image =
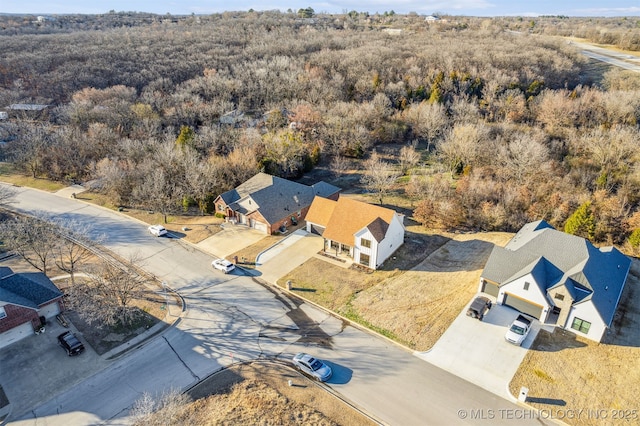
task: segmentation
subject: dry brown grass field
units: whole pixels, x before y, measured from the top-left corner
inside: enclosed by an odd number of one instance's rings
[[[193,401],[172,410],[169,422],[167,413],[161,410],[149,418],[140,419],[136,424],[143,425],[230,425],[234,424],[253,425],[333,425],[366,426],[377,424],[352,408],[346,403],[308,379],[301,376],[292,369],[277,363],[265,362],[235,365],[212,376],[186,393]],[[293,385],[287,384],[290,379]]]

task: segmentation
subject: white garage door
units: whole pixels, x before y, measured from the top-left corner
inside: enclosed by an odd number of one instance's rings
[[[38,311],[38,315],[40,316],[44,316],[48,319],[51,318],[60,313],[59,305],[56,301],[56,303],[52,303],[43,307]]]
[[[21,339],[28,336],[32,335],[34,332],[31,322],[26,323],[0,334],[0,348],[2,348],[16,342]]]
[[[255,229],[259,231],[261,231],[267,233],[267,225],[263,223],[256,221],[255,220],[254,227]]]

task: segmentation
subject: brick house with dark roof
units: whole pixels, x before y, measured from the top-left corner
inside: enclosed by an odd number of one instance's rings
[[[216,212],[222,214],[235,223],[244,224],[268,234],[274,234],[282,226],[286,226],[304,219],[315,196],[331,198],[336,198],[341,189],[322,181],[310,186],[291,181],[264,173],[259,173],[237,187],[218,196],[215,201]]]
[[[9,267],[0,267],[0,348],[8,345],[22,338],[32,334],[41,323],[40,317],[51,318],[61,312],[62,293],[44,273],[36,272],[14,273]]]
[[[354,262],[375,270],[398,249],[404,243],[404,234],[403,215],[389,209],[340,196],[337,201],[316,197],[312,203],[306,218],[307,231],[321,235],[325,240],[325,252],[334,253],[338,256],[345,254],[352,258]]]

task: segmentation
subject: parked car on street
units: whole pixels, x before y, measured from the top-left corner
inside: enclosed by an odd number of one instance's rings
[[[293,362],[295,367],[319,381],[324,382],[330,378],[332,374],[331,368],[319,360],[306,353],[298,353],[293,358]]]
[[[505,336],[505,340],[512,344],[519,345],[523,343],[527,336],[531,328],[531,320],[520,314],[513,322],[507,332]]]
[[[79,354],[83,352],[85,348],[83,344],[79,340],[71,331],[67,331],[67,332],[60,334],[57,339],[60,346],[67,351],[68,356],[74,356]]]
[[[467,311],[467,316],[468,316],[482,320],[485,314],[489,311],[492,306],[492,302],[487,298],[482,296],[478,296],[471,304]]]
[[[229,261],[225,259],[217,259],[219,260],[214,260],[212,263],[213,268],[224,272],[225,274],[230,272],[234,270],[235,269],[235,265]]]
[[[161,225],[153,225],[148,227],[148,231],[153,235],[157,237],[163,236],[167,234],[167,230]]]

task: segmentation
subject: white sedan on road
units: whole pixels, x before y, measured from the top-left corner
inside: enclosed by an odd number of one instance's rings
[[[235,265],[229,261],[225,259],[217,259],[219,260],[214,260],[212,263],[213,268],[224,272],[225,274],[230,272],[235,269]]]
[[[163,236],[167,234],[167,230],[161,225],[153,225],[148,227],[148,229],[149,233],[157,237]]]

